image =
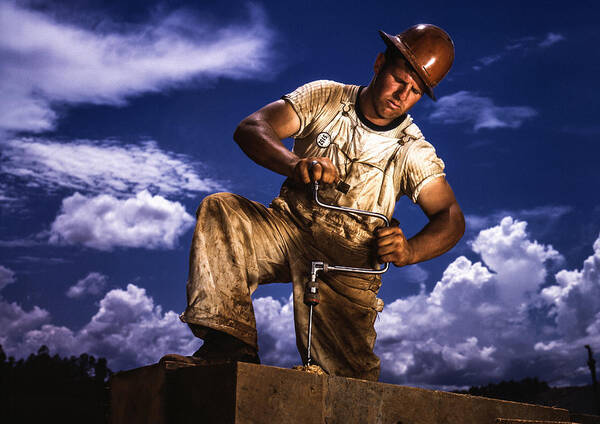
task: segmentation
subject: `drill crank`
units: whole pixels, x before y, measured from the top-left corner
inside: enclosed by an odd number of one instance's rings
[[[386,272],[389,267],[389,263],[385,263],[383,267],[376,269],[343,266],[337,265],[330,265],[321,261],[312,261],[310,278],[305,287],[304,302],[309,308],[308,338],[306,367],[311,365],[312,358],[311,353],[312,330],[313,310],[320,302],[319,287],[319,283],[317,279],[318,273],[323,273],[331,271],[360,273],[365,274],[381,274]],[[388,218],[384,215],[379,213],[332,205],[322,203],[318,197],[319,183],[314,181],[313,186],[313,194],[316,204],[322,207],[343,212],[369,216],[383,220],[387,228],[390,224]],[[340,183],[336,188],[346,194],[350,186],[344,183]]]

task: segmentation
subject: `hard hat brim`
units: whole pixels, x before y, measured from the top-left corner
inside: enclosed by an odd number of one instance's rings
[[[426,94],[435,101],[437,100],[434,94],[431,82],[428,74],[418,63],[416,59],[412,53],[399,37],[390,35],[379,29],[379,35],[388,47],[390,47],[400,54],[411,66],[414,71],[421,80],[421,81],[425,87]]]

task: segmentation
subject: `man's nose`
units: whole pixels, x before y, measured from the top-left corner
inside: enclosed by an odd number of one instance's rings
[[[397,98],[401,100],[406,101],[407,100],[411,90],[411,88],[409,84],[407,84],[400,88],[394,93]]]

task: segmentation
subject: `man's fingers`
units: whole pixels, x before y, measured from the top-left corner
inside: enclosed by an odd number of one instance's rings
[[[375,233],[376,237],[375,248],[377,256],[380,262],[384,263],[391,262],[399,266],[398,261],[402,262],[401,259],[406,256],[408,247],[407,241],[402,231],[399,227],[395,226],[396,227],[385,227],[377,229]]]
[[[303,162],[301,162],[297,167],[297,169],[299,173],[299,177],[302,182],[306,184],[310,183],[311,181],[309,173],[309,167]]]
[[[303,166],[307,171],[307,179],[305,179],[303,175],[303,181],[306,183],[317,181],[322,183],[329,184],[334,183],[338,178],[338,174],[337,170],[329,158],[322,157],[320,158],[305,158],[303,161]]]
[[[377,251],[377,255],[380,257],[381,257],[385,255],[392,254],[396,251],[396,246],[392,245],[385,245],[387,246],[382,246],[378,247]]]
[[[312,161],[310,167],[310,181],[321,181],[323,172],[323,168],[321,164],[316,161]]]
[[[383,256],[379,255],[378,257],[378,261],[381,263],[390,263],[394,262],[394,258],[393,255],[389,254],[390,255],[385,255]]]
[[[390,236],[386,236],[388,237],[378,238],[376,242],[378,248],[379,247],[388,246],[394,244],[396,240],[396,237]]]
[[[382,239],[391,236],[399,235],[403,235],[403,233],[400,227],[394,226],[396,227],[382,227],[377,229],[376,231],[376,235],[378,239]]]
[[[324,168],[322,176],[322,181],[325,183],[329,184],[334,183],[337,178],[337,171],[333,164],[329,163],[328,163],[326,167]]]

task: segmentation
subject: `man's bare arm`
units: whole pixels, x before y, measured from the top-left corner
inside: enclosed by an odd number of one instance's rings
[[[424,186],[419,195],[417,202],[430,221],[423,229],[408,241],[399,227],[391,227],[378,230],[377,234],[377,254],[382,262],[392,262],[397,266],[401,266],[418,263],[438,256],[451,249],[460,239],[464,233],[465,227],[464,217],[450,186],[444,178],[440,177],[435,179]]]
[[[245,153],[258,164],[280,174],[300,182],[307,183],[311,181],[320,181],[326,183],[334,183],[338,177],[337,170],[328,158],[318,157],[301,158],[286,148],[281,140],[291,136],[297,132],[300,127],[300,120],[291,106],[283,100],[278,100],[267,105],[244,119],[238,126],[234,134],[234,139]],[[318,163],[311,167],[313,161]]]

